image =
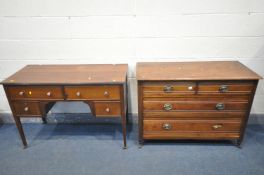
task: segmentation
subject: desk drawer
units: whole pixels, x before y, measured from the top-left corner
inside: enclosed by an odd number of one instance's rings
[[[220,82],[200,82],[199,85],[198,89],[198,94],[205,94],[226,95],[245,94],[251,94],[254,90],[255,86],[253,82],[224,82],[218,81]]]
[[[144,101],[143,103],[143,107],[145,111],[164,111],[168,112],[172,111],[189,110],[204,110],[217,111],[236,110],[247,110],[248,106],[248,102],[246,101],[239,102],[221,101]]]
[[[97,117],[104,116],[111,116],[120,117],[121,113],[121,106],[120,102],[94,102],[95,114]]]
[[[12,87],[8,87],[8,92],[12,100],[15,100],[34,99],[47,100],[45,99],[54,100],[60,100],[64,99],[61,87],[53,86],[10,86]]]
[[[241,126],[241,120],[145,120],[143,121],[144,133],[144,137],[151,137],[151,135],[154,137],[160,138],[165,137],[171,138],[184,137],[188,138],[188,136],[192,136],[192,135],[196,137],[200,135],[201,137],[204,133],[204,136],[213,135],[214,135],[214,138],[217,138],[217,134],[221,133],[220,135],[224,138],[224,134],[233,133],[239,134]]]
[[[120,100],[120,86],[66,86],[65,88],[65,92],[67,95],[67,99],[78,100],[82,99],[93,100]]]
[[[39,107],[39,103],[37,102],[28,102],[16,101],[18,102],[13,102],[13,105],[16,115],[21,116],[27,117],[34,116],[41,116],[41,112]]]

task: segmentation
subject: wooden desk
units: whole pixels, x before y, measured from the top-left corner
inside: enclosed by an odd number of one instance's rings
[[[145,140],[166,139],[180,139],[233,140],[235,144],[239,146],[242,141],[258,81],[261,77],[240,63],[235,61],[217,61],[215,62],[183,62],[161,63],[137,63],[137,70],[138,90],[139,140],[141,145]]]
[[[21,123],[20,118],[25,117],[41,117],[44,123],[46,122],[46,115],[48,112],[57,101],[82,101],[89,105],[92,114],[97,117],[121,117],[123,134],[123,140],[124,148],[126,148],[126,134],[127,100],[127,64],[106,65],[101,64],[99,65],[28,65],[2,82],[14,117],[15,122],[22,140],[24,147],[26,147],[27,143]]]

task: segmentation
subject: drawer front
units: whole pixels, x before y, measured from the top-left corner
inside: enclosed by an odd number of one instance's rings
[[[188,139],[197,140],[201,139],[206,140],[213,140],[236,139],[240,138],[240,133],[238,132],[197,132],[193,131],[195,132],[144,132],[143,137],[143,139],[159,140],[174,139],[174,140],[181,139]]]
[[[120,86],[66,86],[65,88],[65,92],[67,96],[67,99],[77,100],[81,99],[94,100],[120,100]]]
[[[190,95],[195,93],[196,85],[196,83],[192,82],[148,82],[150,83],[145,83],[142,85],[143,91],[143,95],[147,97],[162,97],[175,96],[179,96],[188,94]]]
[[[223,95],[245,94],[251,94],[253,91],[255,87],[254,83],[252,82],[200,82],[199,85],[198,90],[198,94],[219,94]]]
[[[240,132],[241,124],[241,120],[144,120],[143,122],[144,132],[144,136],[155,134],[156,134],[157,137],[160,133],[160,137],[167,135],[171,135],[173,137],[177,136],[177,134],[181,134],[182,136],[187,135],[191,133],[198,133],[202,134],[209,133],[238,133]]]
[[[16,100],[33,99],[46,99],[53,100],[51,99],[58,100],[62,100],[64,99],[61,87],[51,86],[16,86],[12,87],[8,87],[8,92],[12,100]]]
[[[248,102],[246,101],[241,102],[219,101],[144,101],[143,103],[143,107],[145,111],[164,111],[168,112],[172,111],[189,110],[205,110],[216,111],[235,110],[247,110],[248,106]]]
[[[121,106],[120,102],[94,102],[95,115],[98,117],[103,116],[107,116],[105,117],[109,116],[120,117],[121,113]]]
[[[144,111],[143,113],[143,117],[147,119],[189,119],[187,120],[192,119],[196,120],[199,119],[219,119],[217,120],[226,119],[240,119],[245,117],[247,113],[245,112],[247,111],[237,111],[233,112],[225,111],[190,111],[182,111],[166,112],[160,111],[162,112]]]
[[[31,116],[41,116],[40,108],[39,107],[39,103],[35,102],[28,102],[16,101],[18,102],[13,102],[13,106],[16,114],[20,116],[30,117]]]

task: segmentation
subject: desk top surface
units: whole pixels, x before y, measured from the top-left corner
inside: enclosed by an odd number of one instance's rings
[[[151,62],[137,63],[137,80],[147,80],[145,81],[151,80],[156,81],[163,80],[255,80],[263,78],[239,62],[237,61],[202,61],[200,62]]]
[[[82,64],[84,65],[28,65],[23,68],[0,83],[4,84],[17,85],[30,85],[47,84],[51,85],[56,84],[105,84],[121,84],[126,82],[126,76],[128,68],[128,64],[86,64],[88,65]]]

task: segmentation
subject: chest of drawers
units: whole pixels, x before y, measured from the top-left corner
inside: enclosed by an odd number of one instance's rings
[[[126,76],[127,72],[127,64],[109,65],[100,64],[102,65],[28,65],[2,82],[18,129],[24,146],[26,147],[27,143],[21,123],[20,119],[24,117],[41,117],[44,123],[46,122],[46,115],[55,103],[59,101],[81,101],[87,104],[90,108],[92,114],[96,117],[117,117],[121,118],[124,148],[126,147],[127,93],[127,80]]]
[[[261,77],[256,74],[240,63],[231,61],[229,62],[218,62],[192,62],[158,63],[137,63],[137,70],[138,92],[139,138],[139,143],[142,144],[145,140],[166,139],[187,139],[220,140],[232,140],[235,144],[240,145],[244,134],[247,122],[258,81]]]

